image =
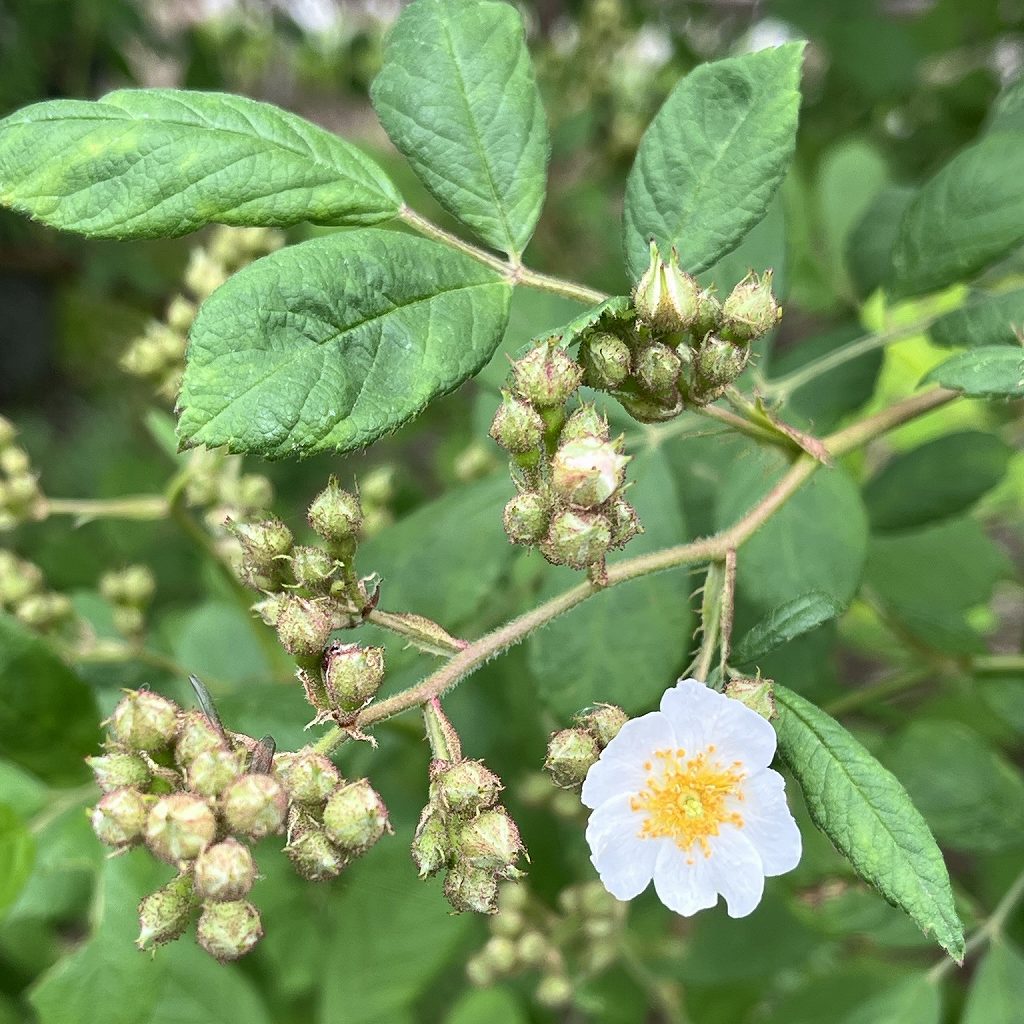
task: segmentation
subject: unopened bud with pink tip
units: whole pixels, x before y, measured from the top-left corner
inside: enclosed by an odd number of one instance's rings
[[[338,769],[327,757],[308,747],[295,752],[284,752],[276,755],[273,762],[273,774],[285,788],[291,801],[309,807],[319,807],[342,781]]]
[[[620,453],[615,443],[592,436],[583,436],[561,445],[552,457],[551,480],[554,491],[568,503],[585,508],[591,508],[603,504],[622,486],[625,476],[625,468],[631,458]]]
[[[203,900],[218,901],[238,900],[246,896],[252,888],[256,874],[254,861],[250,850],[237,840],[231,837],[207,847],[195,861],[194,876],[196,890]]]
[[[555,339],[550,339],[535,347],[526,355],[512,364],[512,387],[516,395],[536,407],[545,409],[563,405],[579,387],[582,380],[583,370],[560,346]]]
[[[257,839],[283,831],[287,809],[287,795],[281,783],[271,775],[260,773],[247,773],[238,777],[223,791],[220,801],[220,809],[226,824],[231,832]]]
[[[384,648],[380,647],[366,647],[352,643],[333,643],[327,650],[324,658],[323,671],[324,683],[332,708],[347,713],[353,713],[365,706],[377,694],[385,674]]]
[[[195,858],[214,840],[217,830],[217,823],[215,815],[205,800],[187,793],[174,793],[159,798],[149,811],[145,828],[145,843],[152,853],[160,859],[175,865]]]
[[[105,794],[91,811],[91,821],[94,832],[104,844],[120,849],[136,844],[143,837],[150,808],[154,799],[130,787],[121,787]]]
[[[569,566],[578,569],[585,569],[601,561],[611,545],[611,531],[608,519],[598,513],[579,510],[567,509],[553,516],[547,536],[540,546],[541,553],[552,564]]]
[[[163,749],[171,743],[177,733],[179,708],[172,701],[146,690],[127,692],[115,709],[110,721],[112,737],[120,744],[132,750],[151,752]]]
[[[263,931],[259,913],[251,903],[243,900],[222,902],[206,902],[197,927],[197,940],[204,950],[222,963],[238,959],[252,950],[263,935]]]

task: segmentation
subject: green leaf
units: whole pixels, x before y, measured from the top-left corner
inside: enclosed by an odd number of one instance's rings
[[[781,754],[802,788],[811,818],[866,881],[875,887],[887,900],[904,911],[959,962],[964,956],[963,928],[955,911],[947,869],[927,824],[898,780],[834,719],[786,687],[777,685],[775,691],[779,715],[775,722]]]
[[[871,526],[875,530],[899,530],[919,526],[965,511],[1002,480],[1008,468],[1011,450],[995,435],[978,431],[964,431],[943,436],[893,458],[864,487],[864,498]]]
[[[968,279],[998,261],[1024,241],[1024,196],[1019,185],[1024,173],[1024,132],[1001,132],[989,135],[960,153],[923,186],[904,216],[893,252],[896,289],[902,296],[937,290],[953,283]]]
[[[346,889],[336,909],[327,962],[338,966],[322,979],[319,1020],[325,1024],[375,1024],[393,1020],[410,1011],[466,935],[471,923],[470,916],[453,916],[437,885],[420,882],[408,854],[407,841],[383,841],[370,857],[348,868]]]
[[[935,368],[922,379],[922,383],[933,383],[962,392],[970,397],[1000,397],[1017,398],[1024,397],[1024,350],[1018,345],[990,345],[971,349],[958,354]]]
[[[20,816],[7,803],[0,803],[0,920],[17,898],[31,873],[35,855],[35,839]]]
[[[962,850],[977,852],[995,852],[1024,849],[1024,778],[1019,770],[972,730],[957,721],[914,721],[884,752],[886,763],[902,781],[941,842]]]
[[[772,610],[751,629],[734,647],[730,659],[731,663],[738,665],[748,664],[840,615],[844,609],[832,596],[812,590]]]
[[[1020,345],[1017,332],[1024,327],[1024,288],[1000,294],[980,297],[961,308],[939,318],[929,328],[930,338],[935,344],[946,347],[973,347],[1000,345]]]
[[[485,1021],[489,1024],[526,1024],[528,1017],[521,1005],[507,987],[491,987],[486,989],[471,989],[464,993],[445,1018],[445,1024],[480,1024]]]
[[[681,668],[691,633],[689,595],[693,587],[685,570],[648,576],[598,594],[535,634],[528,645],[529,660],[542,699],[559,717],[565,717],[596,701],[616,703],[632,713],[648,710]],[[683,513],[670,469],[659,449],[638,456],[630,467],[630,477],[637,481],[629,491],[629,500],[635,504],[646,532],[629,545],[630,557],[680,542],[685,536]],[[581,574],[562,568],[545,570],[542,598],[552,597],[578,582]]]
[[[939,986],[923,973],[910,978],[873,996],[842,1018],[841,1024],[940,1024],[941,1014],[941,1003]]]
[[[993,941],[988,951],[982,959],[970,984],[961,1024],[1017,1024],[1024,1001],[1024,956],[1005,939],[1000,937]]]
[[[777,607],[813,590],[832,598],[842,607],[848,604],[859,585],[866,552],[867,534],[866,515],[856,486],[841,468],[822,469],[743,545],[738,554],[738,585],[745,596],[762,610]],[[716,521],[719,528],[728,527],[745,515],[784,473],[789,461],[782,454],[756,449],[734,464],[717,499]]]
[[[510,4],[482,0],[418,0],[404,9],[387,40],[383,65],[370,90],[374,106],[388,134],[438,201],[491,245],[516,257],[522,252],[531,237],[544,200],[549,149],[548,128],[525,39],[520,13]]]
[[[684,268],[695,274],[710,267],[737,245],[743,236],[762,219],[793,157],[800,97],[798,89],[804,44],[790,43],[780,47],[704,64],[692,71],[676,85],[643,136],[625,188],[624,243],[628,272],[633,280],[638,280],[649,261],[649,239],[655,238],[663,252],[676,245]]]
[[[100,741],[99,714],[92,692],[81,679],[58,658],[45,643],[8,616],[0,615],[0,754],[48,782],[58,784],[80,781],[87,773],[82,758],[96,751]]]
[[[859,297],[867,297],[879,287],[889,283],[892,270],[892,253],[904,214],[916,195],[916,190],[908,186],[893,185],[883,188],[869,206],[860,220],[847,237],[845,248],[845,265]]]
[[[32,105],[0,121],[0,202],[47,224],[93,237],[144,238],[181,235],[211,223],[284,226],[306,221],[325,224],[375,224],[397,215],[402,200],[383,171],[358,149],[313,124],[268,104],[226,94],[154,89],[113,91],[98,101],[56,100]]]
[[[287,248],[254,263],[232,277],[203,306],[192,330],[180,405],[179,434],[186,445],[227,446],[231,451],[256,453],[269,457],[361,448],[410,420],[434,398],[451,390],[481,369],[500,341],[507,318],[511,288],[501,277],[472,259],[427,240],[396,232],[369,229],[338,233]]]
[[[989,132],[997,132],[1010,130],[1017,131],[1024,131],[1024,76],[1018,76],[1015,81],[1009,84],[996,99],[990,112],[990,119],[985,129]]]

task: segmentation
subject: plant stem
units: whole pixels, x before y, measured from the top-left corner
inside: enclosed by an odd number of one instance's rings
[[[710,405],[694,410],[698,414],[726,424],[733,429],[748,436],[762,443],[769,443],[792,452],[796,447],[793,441],[781,434],[760,426],[731,411],[715,406]]]
[[[362,729],[444,694],[489,660],[595,594],[632,579],[673,568],[724,559],[729,551],[741,547],[821,466],[821,462],[806,454],[799,456],[769,492],[735,524],[711,536],[609,565],[606,583],[599,587],[586,580],[480,638],[454,655],[447,663],[417,684],[365,709],[358,717],[355,727]],[[939,388],[911,397],[822,440],[830,455],[838,458],[899,425],[952,400],[959,393]],[[328,753],[349,735],[341,729],[333,729],[315,745],[319,752]]]
[[[835,699],[823,707],[831,715],[846,713],[857,709],[878,699],[884,699],[901,694],[916,687],[933,674],[932,666],[918,666],[867,685]]]
[[[169,515],[169,504],[162,495],[138,495],[107,499],[70,499],[46,498],[43,508],[43,517],[60,515],[76,517],[79,525],[97,519],[114,519],[144,521],[153,521],[165,518]]]
[[[498,272],[512,284],[520,284],[562,295],[585,304],[596,304],[608,298],[607,294],[574,282],[527,269],[517,262],[505,261],[481,248],[468,243],[454,234],[443,229],[407,206],[403,206],[398,215],[399,219],[424,236],[457,250]]]

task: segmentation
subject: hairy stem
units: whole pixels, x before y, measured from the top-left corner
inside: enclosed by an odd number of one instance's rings
[[[740,547],[821,467],[821,463],[807,454],[798,457],[772,489],[739,522],[711,536],[609,565],[606,583],[601,588],[586,580],[502,626],[456,653],[446,664],[414,686],[366,708],[357,719],[356,726],[362,729],[440,696],[494,657],[593,595],[632,579],[673,568],[724,559],[730,551]],[[824,446],[832,457],[842,456],[901,424],[952,400],[959,393],[939,388],[910,397],[823,440]],[[347,732],[334,728],[315,745],[320,752],[330,752],[348,736]]]

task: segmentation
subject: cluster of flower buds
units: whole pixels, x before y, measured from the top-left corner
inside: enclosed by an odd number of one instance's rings
[[[582,785],[590,768],[597,760],[601,752],[611,741],[628,720],[626,713],[619,707],[608,704],[599,704],[576,715],[573,727],[557,731],[550,737],[544,766],[556,786],[569,790],[578,790]]]
[[[359,499],[362,511],[362,520],[359,532],[360,536],[366,538],[376,535],[393,522],[392,507],[396,496],[395,479],[395,467],[390,464],[380,464],[359,478]]]
[[[538,548],[550,563],[588,570],[597,579],[602,578],[607,551],[621,547],[641,531],[636,511],[623,496],[628,458],[623,452],[622,438],[611,440],[607,421],[592,405],[582,405],[566,418],[565,404],[582,382],[583,370],[557,343],[557,339],[549,339],[512,364],[509,390],[505,392],[490,429],[490,436],[510,454],[513,476],[518,492],[506,505],[503,524],[511,542]]]
[[[687,405],[703,405],[715,400],[740,376],[749,361],[752,342],[776,326],[782,312],[772,292],[772,271],[759,277],[752,272],[722,301],[681,268],[674,247],[666,261],[652,240],[649,265],[633,291],[635,323],[592,329],[581,341],[580,358],[584,368],[584,383],[596,389],[611,392],[634,418],[642,422],[657,422],[675,417]]]
[[[149,568],[143,565],[131,565],[122,569],[105,573],[99,581],[100,594],[112,605],[114,625],[120,633],[130,638],[139,637],[145,626],[145,614],[155,592],[155,580]]]
[[[185,478],[184,494],[188,505],[203,510],[204,520],[216,537],[223,556],[230,560],[239,558],[238,546],[225,526],[226,521],[243,522],[255,517],[273,503],[274,493],[271,482],[264,475],[244,472],[242,456],[228,454],[224,449],[210,449],[198,448],[190,453]]]
[[[571,978],[577,974],[585,976],[606,969],[618,955],[618,933],[624,925],[626,905],[616,900],[596,881],[570,887],[559,893],[557,913],[532,895],[524,885],[502,886],[497,898],[497,912],[489,921],[490,936],[481,949],[467,961],[466,972],[471,984],[480,987],[489,987],[499,980],[516,977],[535,970],[540,976],[534,990],[534,999],[542,1007],[555,1010],[567,1007],[572,1002],[574,987]]]
[[[259,257],[280,248],[285,239],[281,232],[267,228],[245,228],[218,226],[212,230],[206,245],[192,250],[184,278],[185,293],[175,295],[169,303],[163,320],[153,320],[122,354],[120,365],[125,372],[151,382],[160,396],[170,401],[176,397],[183,371],[188,332],[195,318],[199,304],[234,272]]]
[[[44,514],[45,502],[27,452],[15,443],[17,430],[10,420],[0,415],[0,531],[10,530],[22,523],[34,519],[41,518]]]
[[[34,631],[49,633],[59,630],[73,620],[74,612],[70,599],[64,594],[46,590],[44,576],[41,569],[35,564],[19,558],[7,549],[0,549],[0,610],[12,612],[21,623]]]
[[[196,710],[184,711],[173,702],[150,691],[128,691],[110,717],[104,754],[87,759],[103,795],[89,814],[98,839],[118,852],[143,844],[154,857],[175,867],[177,876],[140,902],[139,949],[149,949],[179,938],[198,911],[197,939],[201,946],[220,961],[234,960],[248,953],[263,935],[260,914],[248,899],[258,871],[248,844],[289,829],[288,854],[302,877],[332,877],[327,869],[314,867],[318,854],[330,851],[340,864],[371,846],[387,827],[387,812],[367,782],[346,783],[329,760],[309,749],[274,755],[272,742],[225,731],[218,719]],[[324,837],[324,851],[317,850],[313,831]]]
[[[516,863],[525,851],[517,826],[498,799],[503,788],[499,778],[480,761],[458,757],[452,761],[436,758],[430,764],[430,798],[421,815],[411,848],[412,857],[422,879],[445,870],[444,895],[455,910],[491,914],[496,912],[499,882],[523,877]]]

